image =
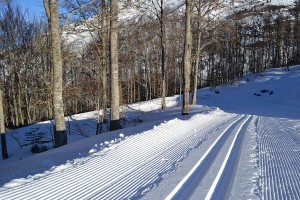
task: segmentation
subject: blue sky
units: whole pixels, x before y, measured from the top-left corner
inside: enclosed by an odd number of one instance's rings
[[[33,16],[35,14],[37,16],[45,15],[44,14],[43,0],[15,0],[12,2],[14,2],[18,4],[22,7],[23,10],[27,10],[30,16]]]

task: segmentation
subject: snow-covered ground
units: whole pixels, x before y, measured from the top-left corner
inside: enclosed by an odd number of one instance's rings
[[[23,135],[34,127],[40,127],[39,130],[49,133],[49,122],[45,122],[8,133],[7,137],[10,159],[0,161],[0,199],[7,199],[195,199],[300,199],[300,93],[299,89],[300,79],[300,66],[294,66],[288,71],[284,68],[268,70],[260,75],[248,75],[234,85],[227,85],[199,90],[197,106],[191,106],[190,115],[182,117],[179,105],[180,96],[168,97],[168,110],[160,111],[160,99],[128,105],[122,109],[127,121],[124,129],[95,136],[95,124],[96,112],[84,113],[69,118],[69,144],[60,148],[33,155],[28,146],[21,149],[10,134],[22,141]],[[81,135],[90,135],[86,139]]]

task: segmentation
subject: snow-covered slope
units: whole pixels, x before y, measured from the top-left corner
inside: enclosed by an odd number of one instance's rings
[[[84,23],[78,26],[71,25],[64,30],[62,37],[65,47],[72,53],[82,54],[86,48],[92,41],[96,39],[96,33],[93,26],[89,27],[88,28],[88,24],[94,19],[88,19],[84,26]],[[155,17],[155,13],[159,11],[159,6],[158,1],[140,0],[133,0],[129,1],[120,1],[119,10],[119,19],[121,23],[124,23],[132,21],[138,21],[141,16],[148,16]],[[255,7],[257,8],[262,7],[268,5],[275,5],[290,6],[294,4],[294,0],[272,0],[267,3],[267,0],[229,0],[225,1],[221,1],[224,3],[220,7],[220,8],[213,11],[212,15],[217,18],[225,18],[239,11],[244,10],[250,10]],[[165,13],[172,12],[170,13],[178,12],[178,13],[185,9],[184,0],[164,0],[164,8],[167,12]]]
[[[0,196],[6,199],[72,199],[76,198],[89,199],[187,199],[222,198],[227,197],[231,199],[278,199],[300,199],[299,187],[300,139],[300,93],[298,87],[300,83],[300,66],[294,66],[288,71],[284,68],[270,70],[260,75],[249,75],[235,85],[220,86],[214,89],[207,88],[199,91],[198,102],[201,106],[191,106],[190,115],[182,117],[178,106],[180,97],[176,96],[168,98],[168,111],[159,111],[160,101],[156,100],[126,106],[126,116],[132,116],[138,115],[143,122],[137,123],[132,127],[83,139],[75,135],[69,135],[71,143],[58,149],[53,149],[43,153],[29,156],[29,148],[17,149],[9,149],[10,158],[5,161],[0,161]],[[72,117],[78,121],[80,126],[92,126],[95,113],[88,113]],[[93,128],[82,128],[93,136]],[[19,135],[27,131],[28,127],[18,130]],[[8,147],[13,146],[14,141],[8,138]],[[17,158],[21,160],[11,162]],[[39,126],[45,126],[46,122]],[[71,125],[75,127],[76,123]]]
[[[299,82],[299,78],[300,74],[297,67],[290,67],[292,73],[285,68],[283,68],[268,70],[260,76],[254,75],[248,75],[236,84],[223,87],[218,87],[214,90],[220,90],[219,94],[214,93],[209,89],[204,89],[200,94],[199,103],[211,106],[217,106],[228,112],[243,113],[273,117],[281,117],[299,119],[300,107],[300,91],[295,87]],[[220,104],[223,100],[227,104]]]

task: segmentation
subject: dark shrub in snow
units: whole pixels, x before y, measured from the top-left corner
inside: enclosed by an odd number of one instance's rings
[[[36,144],[31,147],[31,152],[34,153],[40,153],[48,150],[46,146],[42,145],[38,145]]]
[[[46,137],[46,133],[42,132],[36,132],[40,129],[38,128],[33,128],[32,130],[26,133],[25,134],[27,143],[28,141],[30,146],[30,144],[32,145],[31,150],[32,153],[38,153],[42,152],[47,151],[47,147],[44,144],[52,142],[52,140],[50,140]]]
[[[268,93],[270,91],[265,89],[260,91],[262,93]]]

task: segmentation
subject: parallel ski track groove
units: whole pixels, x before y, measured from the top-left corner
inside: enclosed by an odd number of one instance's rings
[[[239,146],[244,141],[242,141],[244,137],[242,136],[247,132],[242,130],[248,121],[249,123],[251,118],[251,116],[247,116],[245,120],[244,119],[237,131],[229,149],[224,160],[220,169],[208,193],[205,198],[205,200],[216,199],[220,199],[222,198],[227,199],[229,195],[231,188],[230,185],[233,181],[234,176],[231,175],[234,174],[234,165],[237,165],[239,161],[238,159],[239,157],[235,154],[233,153],[239,153],[237,152],[241,150],[241,146]]]
[[[107,170],[103,170],[99,172],[99,176],[103,174],[105,175],[109,170],[110,169],[109,167],[105,168],[107,166],[111,166],[112,161],[115,165],[119,166],[118,170],[122,171],[123,166],[124,167],[135,167],[137,166],[133,163],[128,163],[132,165],[124,165],[127,163],[124,163],[120,160],[115,161],[112,157],[103,157],[105,165],[101,165]],[[74,177],[72,169],[68,169],[64,171],[64,176],[66,179],[66,183],[72,182],[73,180],[77,180],[77,177]],[[91,162],[93,163],[85,163],[86,167],[87,165],[89,169],[96,167],[100,164],[96,162]],[[130,156],[134,157],[137,155],[141,155],[141,153],[137,151],[135,152],[127,152],[129,153],[123,156],[125,157]],[[130,143],[130,145],[134,146],[138,146],[136,142],[134,142],[134,138],[131,138],[131,140],[125,143]],[[55,179],[60,177],[61,173],[57,173],[52,176],[51,175],[51,179]],[[83,169],[77,169],[77,173],[80,174],[85,172],[86,168],[81,168]],[[108,176],[107,177],[100,180],[104,183],[112,177]],[[148,137],[143,140],[140,141],[143,142],[147,140],[148,142],[152,140],[152,138]],[[63,188],[56,190],[56,192],[62,191],[60,192],[65,193]],[[88,178],[89,178],[94,179],[93,175],[89,175]],[[165,138],[164,139],[165,134],[161,136],[163,141]],[[40,190],[45,191],[43,187],[40,187]],[[49,182],[48,184],[46,181],[45,186],[49,186]],[[39,186],[44,186],[40,184],[42,183],[38,183]],[[85,178],[84,178],[88,181],[90,180]],[[53,180],[54,184],[56,183]],[[119,171],[115,171],[116,173]],[[74,189],[75,190],[78,188]],[[54,194],[49,194],[52,195]]]
[[[229,136],[231,132],[230,132],[232,128],[238,127],[242,127],[246,121],[250,118],[242,115],[236,120],[228,125],[225,129],[215,141],[208,149],[206,152],[199,160],[190,171],[182,180],[173,190],[166,198],[166,200],[170,200],[187,198],[184,193],[185,193],[187,188],[189,188],[189,193],[192,193],[194,188],[191,189],[190,186],[194,181],[194,179],[195,175],[201,173],[201,171],[205,170],[206,168],[202,169],[202,166],[207,163],[205,162],[210,162],[208,167],[211,167],[212,162],[214,159],[215,153],[219,153],[220,149],[225,143],[228,139],[228,134]],[[213,151],[217,150],[217,152]],[[200,181],[202,180],[197,180]]]
[[[152,134],[144,135],[141,139],[138,135],[113,146],[113,150],[108,152],[102,156],[96,156],[82,165],[66,169],[63,173],[58,172],[45,176],[30,183],[4,191],[6,199],[13,199],[22,197],[22,199],[73,199],[74,197],[82,199],[93,198],[101,198],[101,194],[106,198],[110,198],[114,196],[117,198],[126,198],[136,194],[136,188],[154,181],[158,178],[156,174],[153,176],[151,172],[147,174],[147,170],[151,169],[157,172],[163,172],[169,170],[172,163],[165,162],[165,165],[160,166],[162,163],[152,162],[155,158],[161,161],[161,158],[173,159],[180,160],[183,155],[178,148],[187,148],[195,143],[195,135],[199,132],[207,133],[212,131],[221,124],[234,119],[237,115],[220,114],[217,119],[212,119],[204,125],[199,125],[200,129],[195,133],[191,129],[187,135],[191,135],[183,139],[180,135],[171,141],[168,140],[172,134],[172,129],[162,135],[158,131]],[[125,159],[113,160],[118,153],[118,149],[124,148],[129,145],[137,147],[146,142],[155,144],[158,142],[152,139],[153,134],[160,134],[160,140],[165,141],[163,147],[152,148],[151,158],[145,158],[146,155],[150,155],[148,151],[144,152],[139,149],[133,152],[123,152],[122,156],[133,162],[124,162]],[[125,194],[122,188],[125,190],[131,187],[125,187],[124,183],[131,185],[135,185],[135,189],[129,190]],[[75,180],[85,179],[86,185],[79,185]],[[109,168],[117,166],[113,174],[108,174]],[[118,190],[111,189],[113,185],[118,185]],[[176,147],[177,151],[166,153]],[[107,158],[106,154],[116,155]],[[33,195],[31,188],[36,188]],[[74,169],[78,175],[74,177]],[[179,127],[184,131],[186,127]],[[204,136],[200,134],[198,140]],[[131,169],[124,172],[124,168]],[[141,158],[136,161],[132,161],[136,158]],[[140,171],[145,172],[144,174],[138,173]],[[80,188],[80,194],[76,193]],[[144,179],[140,180],[141,176]],[[168,147],[167,150],[163,148]]]
[[[142,182],[142,180],[136,177],[142,177],[147,180],[150,177],[157,176],[156,173],[158,171],[164,171],[169,168],[169,165],[166,165],[160,166],[153,162],[149,162],[152,164],[150,165],[145,165],[132,173],[135,176],[128,176],[115,184],[118,188],[123,188],[117,192],[119,193],[111,194],[110,195],[108,191],[106,197],[105,194],[97,196],[97,199],[105,199],[109,197],[114,199],[116,198],[117,199],[127,193],[131,193],[131,194],[127,196],[130,196],[135,193],[135,190],[130,186],[132,185],[136,185],[136,183],[138,183]],[[177,157],[179,153],[179,157],[181,154],[178,152],[174,152],[171,154],[169,154],[167,158]],[[124,186],[124,182],[127,183],[126,187],[121,187],[119,186]],[[189,146],[190,145],[186,145],[180,147],[185,148]],[[161,155],[157,158],[162,158],[165,156]],[[144,173],[140,173],[139,171],[144,171]],[[149,171],[153,171],[153,173],[148,173]],[[147,175],[149,175],[148,176],[144,176]]]
[[[281,119],[277,119],[261,118],[259,128],[260,126],[260,142],[259,146],[260,150],[260,159],[261,173],[263,186],[262,191],[263,189],[262,199],[280,199],[285,200],[300,199],[300,162],[300,147],[297,134],[297,129],[292,129],[286,128],[292,126],[291,122]]]

